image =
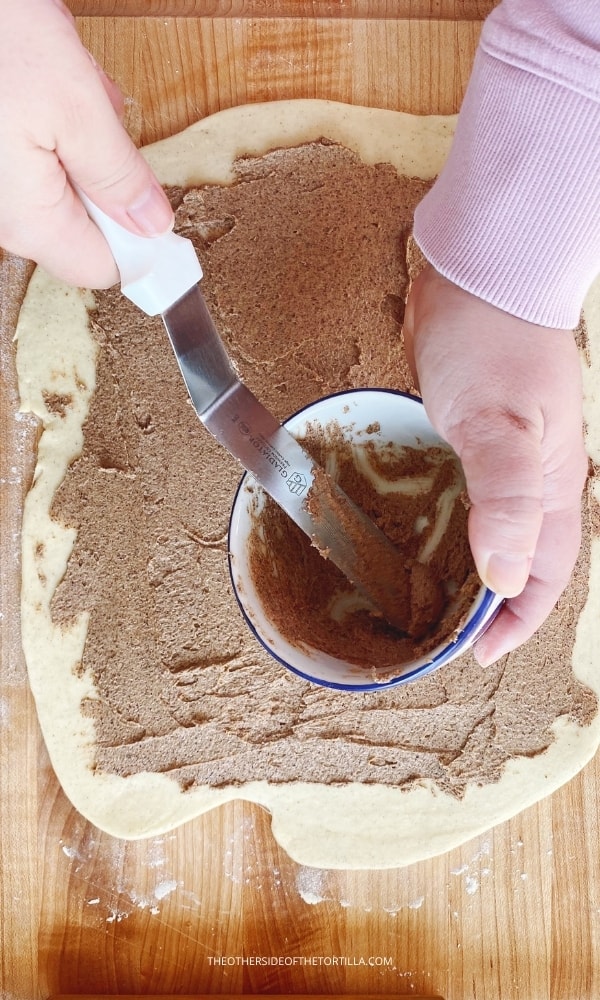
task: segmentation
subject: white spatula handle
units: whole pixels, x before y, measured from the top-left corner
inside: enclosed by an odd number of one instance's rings
[[[202,278],[202,270],[192,242],[171,232],[157,237],[144,237],[135,235],[114,221],[94,204],[82,191],[77,192],[91,218],[102,232],[112,252],[120,274],[122,293],[148,315],[162,314]]]

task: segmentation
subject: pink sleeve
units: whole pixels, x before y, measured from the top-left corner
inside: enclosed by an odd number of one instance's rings
[[[600,0],[504,0],[486,20],[449,158],[435,185],[415,211],[415,238],[429,261],[454,283],[508,312],[539,325],[568,328],[576,326],[585,294],[600,268]]]

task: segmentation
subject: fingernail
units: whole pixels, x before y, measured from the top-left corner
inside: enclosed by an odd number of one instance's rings
[[[479,665],[484,669],[490,666],[499,659],[499,655],[494,654],[492,651],[486,651],[484,642],[482,645],[476,643],[472,650],[475,658]]]
[[[498,594],[505,597],[514,597],[522,592],[529,576],[531,562],[529,558],[518,555],[492,553],[488,561],[483,580],[486,586]]]
[[[156,183],[152,183],[142,196],[129,206],[127,214],[143,235],[150,236],[160,235],[168,231],[173,226],[173,213],[169,202],[161,187]]]

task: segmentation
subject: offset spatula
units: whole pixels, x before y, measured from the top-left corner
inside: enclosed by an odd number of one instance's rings
[[[411,618],[410,577],[400,552],[374,524],[324,472],[286,429],[276,420],[238,378],[206,306],[198,284],[203,274],[192,242],[171,232],[156,238],[138,237],[114,222],[79,192],[88,212],[108,242],[120,273],[122,293],[149,316],[161,314],[193,405],[204,425],[308,536],[324,556],[328,557],[392,625],[408,632]]]

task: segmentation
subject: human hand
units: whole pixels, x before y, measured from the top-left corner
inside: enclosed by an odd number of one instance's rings
[[[581,497],[587,471],[582,428],[582,393],[580,363],[572,332],[537,326],[516,318],[467,293],[428,267],[414,282],[407,304],[404,330],[407,353],[428,414],[436,430],[455,449],[463,464],[471,506],[469,514],[469,540],[479,575],[489,588],[508,598],[496,620],[475,646],[475,656],[485,666],[525,642],[546,619],[570,578],[581,543]]]
[[[154,175],[121,126],[123,99],[119,89],[96,64],[78,38],[74,20],[61,0],[3,0],[0,21],[2,32],[2,54],[0,58],[0,89],[3,105],[0,121],[0,246],[39,263],[49,272],[68,283],[90,287],[107,287],[119,280],[116,266],[105,239],[89,217],[69,181],[75,182],[102,210],[128,229],[142,235],[157,235],[171,228],[173,217],[169,202]]]

